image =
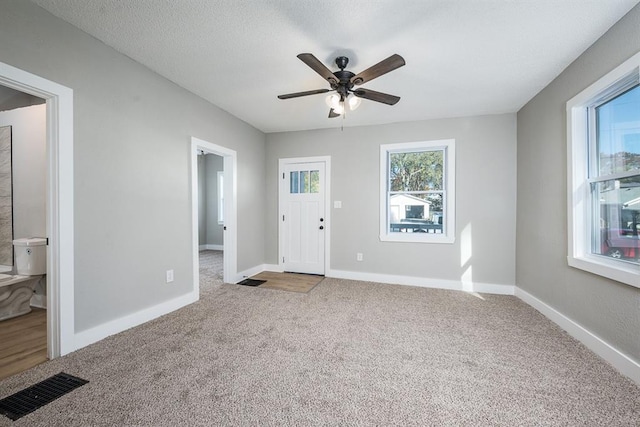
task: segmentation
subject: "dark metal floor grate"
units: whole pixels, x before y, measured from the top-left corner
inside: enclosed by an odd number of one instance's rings
[[[250,286],[255,287],[260,285],[266,282],[266,280],[251,279],[247,278],[249,279],[245,279],[237,283],[239,285]]]
[[[77,388],[89,382],[88,381],[62,372],[45,380],[1,400],[0,401],[0,413],[15,421]]]

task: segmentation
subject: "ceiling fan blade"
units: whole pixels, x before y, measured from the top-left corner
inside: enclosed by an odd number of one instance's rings
[[[354,76],[349,80],[355,85],[361,85],[368,81],[376,78],[396,69],[405,65],[405,61],[399,54],[395,54]]]
[[[277,95],[279,99],[288,99],[292,98],[305,96],[317,94],[329,92],[331,90],[329,89],[319,89],[315,90],[307,91],[281,95]]]
[[[328,118],[335,118],[340,117],[340,114],[335,113],[334,109],[332,107],[329,112]]]
[[[353,94],[358,97],[378,102],[384,103],[390,105],[395,105],[400,99],[400,97],[384,93],[362,88],[360,88],[353,91]]]
[[[338,84],[338,80],[334,74],[320,61],[311,53],[302,53],[296,56],[301,60],[307,65],[331,84]]]

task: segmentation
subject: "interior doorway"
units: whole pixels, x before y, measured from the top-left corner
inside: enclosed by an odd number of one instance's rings
[[[199,270],[201,275],[200,279],[201,285],[209,283],[216,283],[223,282],[224,264],[224,172],[223,157],[216,154],[205,152],[199,149],[198,154],[198,212]]]
[[[50,360],[75,350],[74,313],[74,247],[73,228],[74,224],[73,189],[73,91],[69,88],[6,64],[0,62],[0,85],[46,100],[46,234],[48,240],[47,251],[46,319],[47,329],[47,355]]]
[[[196,138],[192,138],[191,145],[192,173],[192,218],[193,262],[194,287],[199,295],[200,277],[200,249],[222,250],[222,256],[223,282],[228,283],[234,283],[237,275],[237,203],[236,199],[237,191],[236,175],[237,163],[237,153],[233,150]],[[203,171],[198,164],[204,164],[212,168],[207,175],[216,178],[208,180],[206,185],[216,184],[215,191],[208,191],[199,184],[203,177],[198,174]],[[209,206],[216,206],[206,214],[208,218],[201,218],[207,210],[200,202],[206,190],[207,196],[214,197]],[[203,237],[202,223],[206,224]],[[207,233],[210,225],[212,233]],[[216,237],[218,230],[221,235]]]
[[[44,246],[46,234],[46,107],[44,99],[0,85],[0,340],[2,347],[0,354],[0,379],[22,372],[47,360],[46,289],[46,272],[44,262],[39,266],[30,263],[25,256],[37,250],[44,256],[46,250]],[[17,275],[28,276],[16,282]],[[16,242],[22,242],[20,246],[14,247]],[[39,246],[28,247],[37,242]],[[34,259],[41,256],[33,254]]]

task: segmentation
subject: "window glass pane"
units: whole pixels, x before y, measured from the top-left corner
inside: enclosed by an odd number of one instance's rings
[[[307,171],[300,171],[300,193],[309,193],[309,172]]]
[[[636,170],[640,170],[640,85],[632,89],[596,108],[597,138],[598,168],[599,176]]]
[[[298,193],[299,185],[299,176],[297,171],[292,171],[294,172],[290,172],[290,193]]]
[[[390,191],[423,191],[444,190],[444,150],[436,150],[434,151],[408,152],[400,153],[390,153],[389,158],[389,183]]]
[[[440,193],[394,193],[389,196],[389,204],[388,209],[390,222],[389,225],[389,232],[394,233],[442,233],[443,227],[443,216],[442,207],[443,195]]]
[[[637,263],[640,255],[640,175],[617,180],[610,180],[591,184],[593,204],[593,223],[592,250],[594,254],[604,255]]]
[[[310,172],[310,192],[313,193],[319,193],[319,172],[318,170],[314,170]]]

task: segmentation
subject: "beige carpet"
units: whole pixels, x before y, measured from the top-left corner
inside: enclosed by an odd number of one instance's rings
[[[223,251],[217,250],[206,250],[199,252],[199,262],[200,282],[201,286],[206,286],[212,284],[223,282]]]
[[[229,425],[252,426],[348,425],[491,426],[638,426],[640,415],[640,389],[529,306],[514,297],[485,295],[481,298],[461,292],[386,285],[326,278],[308,294],[284,292],[234,285],[203,277],[202,300],[181,310],[0,382],[1,398],[61,371],[84,378],[91,382],[16,422],[0,416],[0,426],[208,426]]]

